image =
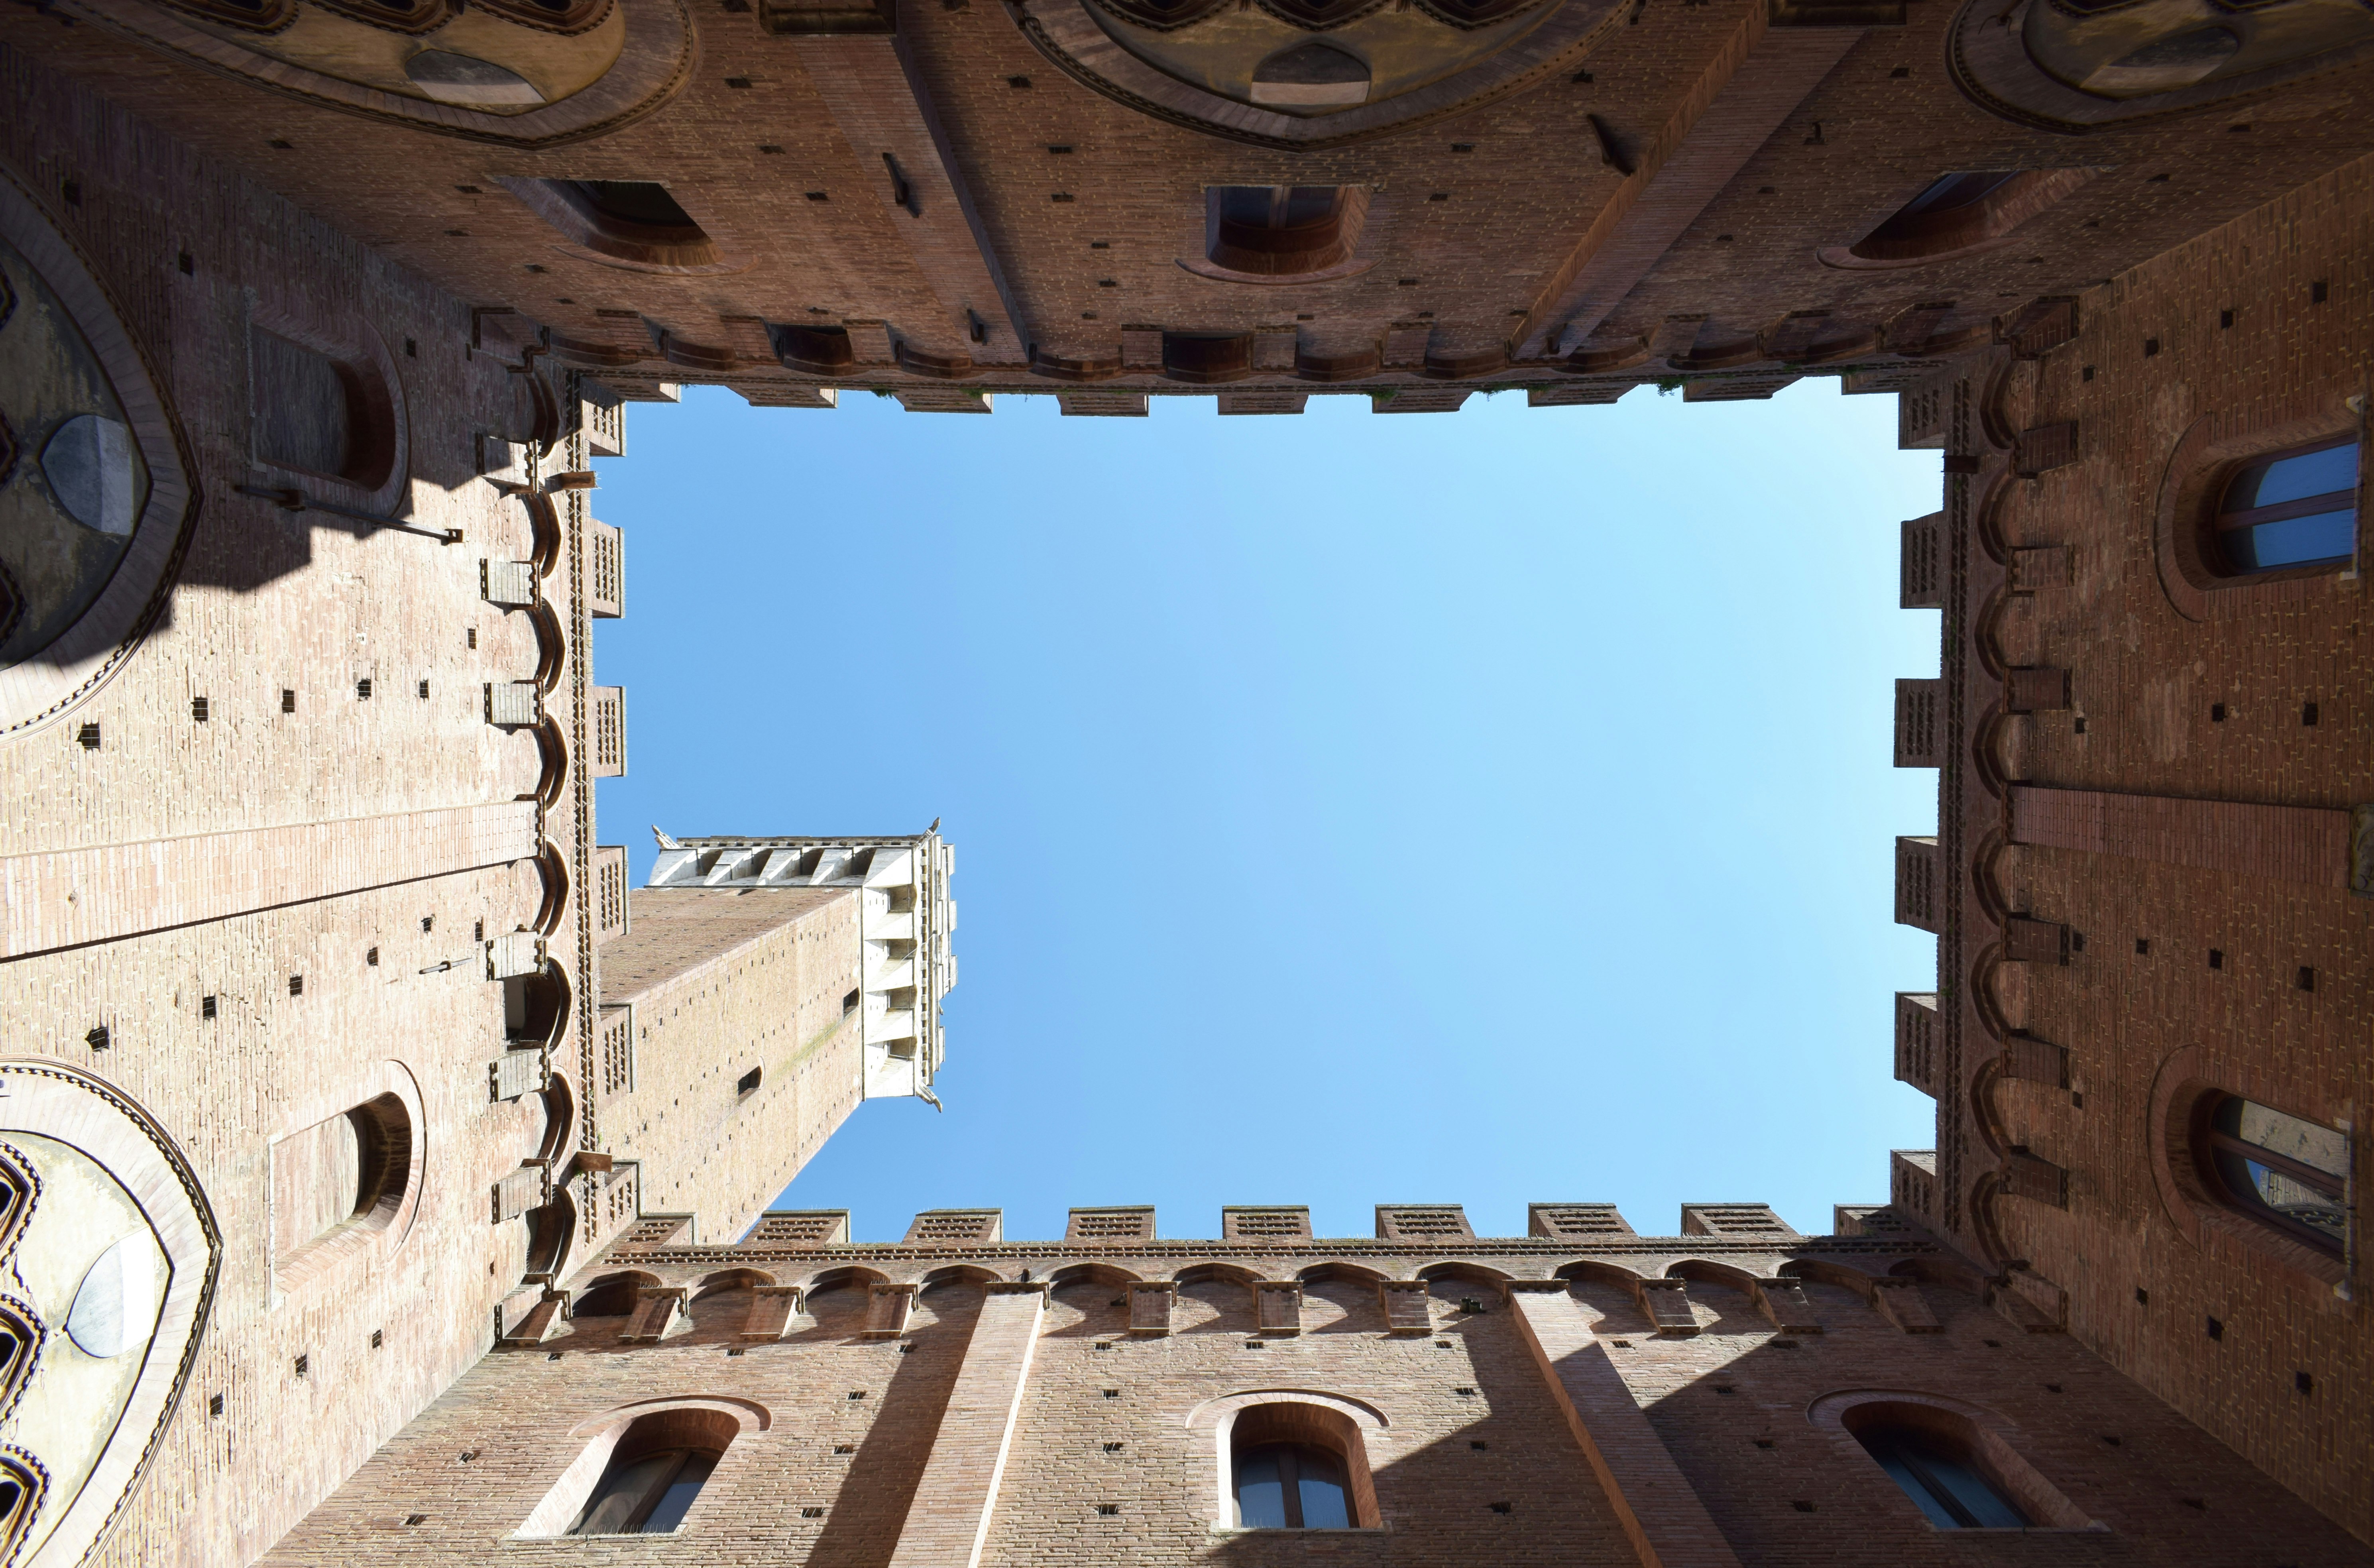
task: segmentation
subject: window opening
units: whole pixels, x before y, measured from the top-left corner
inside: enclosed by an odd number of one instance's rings
[[[1325,270],[1349,259],[1366,212],[1365,193],[1351,186],[1214,186],[1208,193],[1206,257],[1212,265],[1236,272],[1274,277],[1296,276]]]
[[[553,182],[555,186],[576,197],[580,206],[599,218],[651,227],[695,227],[694,221],[664,185],[652,182],[581,180]]]
[[[566,1533],[574,1536],[676,1532],[723,1455],[714,1449],[671,1448],[622,1459],[614,1456],[575,1523]]]
[[[1900,1426],[1883,1426],[1855,1432],[1863,1447],[1937,1528],[2027,1528],[2032,1522],[1986,1478],[1933,1434]]]
[[[2238,1096],[2217,1096],[2205,1119],[2204,1155],[2215,1185],[2239,1209],[2332,1254],[2343,1252],[2346,1239],[2345,1187],[2349,1150],[2345,1134]]]
[[[1343,1463],[1338,1456],[1312,1445],[1273,1443],[1238,1454],[1235,1470],[1235,1494],[1240,1526],[1250,1528],[1345,1528],[1350,1524]]]
[[[2066,170],[1957,171],[1940,176],[1845,252],[1842,260],[1905,264],[1944,256],[2002,238],[2089,179],[2086,171]]]
[[[2354,435],[2273,454],[2246,465],[2225,487],[2213,523],[2218,554],[2230,573],[2243,575],[2287,568],[2345,565],[2355,556],[2358,443]]]

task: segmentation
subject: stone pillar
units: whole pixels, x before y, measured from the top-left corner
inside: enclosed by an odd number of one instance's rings
[[[1045,1302],[1044,1282],[1029,1284],[993,1283],[989,1287],[891,1560],[891,1568],[977,1568],[986,1539],[1029,1370]]]
[[[1583,1310],[1562,1280],[1510,1282],[1510,1306],[1558,1407],[1566,1417],[1613,1512],[1625,1530],[1645,1568],[1740,1568],[1735,1556],[1592,1334]]]

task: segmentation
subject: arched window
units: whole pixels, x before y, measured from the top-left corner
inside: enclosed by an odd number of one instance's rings
[[[401,1096],[390,1091],[277,1142],[271,1153],[275,1256],[288,1284],[394,1227],[413,1183],[415,1124]]]
[[[2202,1106],[2196,1147],[2211,1188],[2242,1212],[2330,1254],[2341,1254],[2346,1244],[2345,1188],[2350,1148],[2345,1134],[2240,1097],[2228,1094],[2208,1096]]]
[[[2027,1527],[2033,1522],[1978,1468],[1967,1445],[1931,1429],[1888,1421],[1849,1424],[1860,1444],[1936,1527],[1943,1529]]]
[[[1367,207],[1367,190],[1353,186],[1214,186],[1207,191],[1206,263],[1220,272],[1254,282],[1311,277],[1349,263],[1362,230]]]
[[[254,455],[262,463],[351,483],[364,489],[378,489],[389,477],[394,449],[392,405],[374,368],[335,358],[261,327],[250,334]]]
[[[566,1533],[572,1536],[671,1533],[676,1529],[723,1454],[719,1449],[691,1446],[652,1447],[637,1439],[648,1422],[638,1421],[622,1439],[578,1517]]]
[[[2089,170],[1961,171],[1941,175],[1851,247],[1819,252],[1825,264],[1848,267],[1905,265],[1951,256],[2002,239],[2092,178]]]
[[[1344,1465],[1338,1455],[1307,1444],[1275,1443],[1248,1448],[1239,1444],[1235,1456],[1233,1482],[1239,1525],[1245,1527],[1342,1528],[1350,1525]]]
[[[1251,1405],[1236,1412],[1227,1431],[1226,1450],[1230,1523],[1244,1528],[1343,1528],[1375,1527],[1377,1511],[1358,1426],[1342,1411],[1312,1403],[1282,1400]]]
[[[2348,564],[2356,553],[2359,449],[2354,434],[2278,452],[2247,462],[2224,484],[2213,521],[2216,559],[2228,575],[2247,575],[2289,568],[2332,567]]]
[[[622,1412],[580,1433],[591,1439],[517,1532],[521,1539],[674,1533],[685,1527],[688,1514],[730,1448],[744,1431],[765,1429],[765,1412],[742,1401],[673,1402],[631,1418]]]
[[[700,269],[719,265],[720,257],[712,240],[664,184],[644,181],[504,179],[502,183],[548,223],[597,259],[657,270]]]

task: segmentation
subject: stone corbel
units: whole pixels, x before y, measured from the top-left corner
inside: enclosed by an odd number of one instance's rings
[[[637,1290],[635,1307],[627,1327],[619,1336],[619,1343],[652,1343],[667,1335],[687,1314],[688,1288],[680,1287],[641,1287]]]
[[[804,1307],[804,1292],[800,1287],[793,1285],[762,1285],[754,1287],[751,1303],[737,1338],[746,1341],[770,1341],[782,1338],[791,1321]]]
[[[1389,1333],[1398,1335],[1424,1335],[1431,1331],[1429,1286],[1426,1280],[1379,1280],[1378,1289]]]
[[[1299,1335],[1301,1329],[1302,1295],[1300,1282],[1293,1280],[1263,1280],[1254,1283],[1257,1329],[1263,1334]]]
[[[1814,1335],[1823,1333],[1823,1326],[1805,1296],[1801,1279],[1787,1277],[1757,1279],[1754,1283],[1754,1305],[1783,1334]]]
[[[1686,1292],[1686,1281],[1676,1279],[1642,1279],[1636,1283],[1635,1293],[1640,1308],[1658,1332],[1687,1336],[1698,1334],[1699,1328]]]
[[[1169,1335],[1176,1295],[1176,1282],[1169,1280],[1134,1281],[1128,1286],[1129,1332],[1134,1335],[1158,1337]]]
[[[903,1333],[909,1326],[920,1287],[916,1282],[879,1283],[871,1285],[866,1323],[860,1336],[864,1338],[894,1338]]]

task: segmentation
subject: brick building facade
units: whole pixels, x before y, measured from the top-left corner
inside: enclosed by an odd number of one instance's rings
[[[1404,3],[884,0],[54,0],[0,18],[0,1556],[24,1562],[725,1560],[898,1562],[1517,1559],[1692,1564],[1962,1560],[1969,1526],[2030,1562],[2360,1563],[2374,1528],[2358,1225],[2373,852],[2357,548],[2374,248],[2373,24],[2324,0],[2231,8],[1885,0],[1407,0]],[[1381,1208],[1375,1241],[1314,1240],[1299,1209],[1228,1209],[1218,1243],[1159,1239],[1149,1209],[1080,1209],[1063,1242],[1005,1241],[993,1211],[924,1214],[900,1245],[852,1246],[844,1217],[764,1208],[864,1098],[932,1092],[955,915],[938,836],[669,840],[645,889],[596,831],[594,781],[627,766],[626,695],[592,670],[591,622],[625,610],[625,540],[595,517],[597,460],[625,454],[624,403],[701,381],[796,409],[868,390],[948,413],[1033,390],[1089,416],[1196,395],[1246,415],[1365,395],[1378,412],[1451,412],[1478,389],[1591,404],[1653,381],[1699,401],[1763,397],[1807,372],[1899,395],[1903,443],[1944,453],[1941,510],[1904,525],[1904,605],[1942,611],[1943,676],[1898,683],[1896,762],[1939,769],[1937,832],[1898,840],[1898,917],[1938,935],[1938,972],[1897,999],[1897,1075],[1938,1097],[1937,1146],[1895,1156],[1886,1203],[1803,1238],[1752,1203],[1686,1207],[1679,1237],[1642,1238],[1604,1204],[1539,1204],[1526,1239],[1476,1239],[1453,1206]]]

